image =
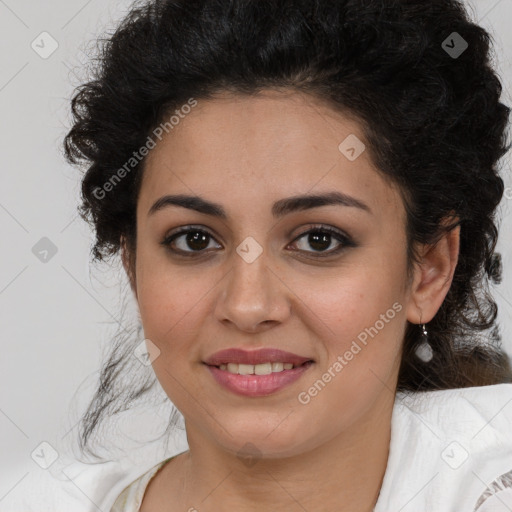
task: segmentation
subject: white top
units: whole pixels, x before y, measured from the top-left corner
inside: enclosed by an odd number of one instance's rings
[[[390,451],[385,474],[375,512],[512,512],[512,383],[489,386],[457,389],[411,394],[397,393],[392,416]],[[138,512],[146,488],[150,480],[169,459],[169,455],[158,460],[150,460],[143,468],[130,466],[126,461],[115,461],[98,464],[86,464],[76,461],[62,469],[60,477],[52,476],[48,470],[34,470],[0,501],[0,512]]]

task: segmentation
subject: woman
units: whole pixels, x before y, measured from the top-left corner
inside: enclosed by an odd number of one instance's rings
[[[314,0],[170,0],[150,2],[134,7],[105,45],[95,78],[82,86],[73,99],[74,124],[64,143],[69,162],[88,164],[82,183],[82,214],[96,229],[95,258],[120,254],[140,312],[144,345],[136,338],[117,344],[103,370],[102,383],[83,423],[83,444],[125,395],[116,396],[115,382],[132,352],[151,363],[158,382],[185,420],[188,449],[119,484],[107,494],[94,490],[92,469],[90,499],[103,510],[156,512],[246,510],[371,511],[450,511],[491,510],[511,510],[512,485],[512,377],[495,325],[497,307],[488,292],[489,280],[500,281],[495,212],[505,189],[496,165],[508,149],[505,138],[509,109],[500,102],[501,85],[490,64],[489,34],[473,22],[459,1]],[[133,387],[132,397],[146,391]]]

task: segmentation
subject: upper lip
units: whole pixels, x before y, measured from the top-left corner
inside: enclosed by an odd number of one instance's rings
[[[204,361],[207,365],[214,366],[218,366],[229,363],[248,364],[254,365],[269,362],[276,362],[291,363],[295,366],[299,366],[306,362],[311,360],[311,358],[303,357],[296,354],[284,351],[274,348],[264,348],[251,351],[235,348],[231,348],[216,352]]]

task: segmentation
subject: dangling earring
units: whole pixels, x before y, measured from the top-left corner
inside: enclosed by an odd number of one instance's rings
[[[415,352],[417,357],[426,363],[430,362],[433,357],[433,350],[428,340],[428,334],[426,330],[425,324],[422,324],[422,340],[421,344],[417,347]]]

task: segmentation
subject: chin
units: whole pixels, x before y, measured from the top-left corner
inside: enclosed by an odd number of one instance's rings
[[[239,427],[232,427],[228,429],[229,434],[224,431],[219,433],[223,438],[218,440],[224,449],[240,457],[246,457],[274,459],[292,457],[314,448],[318,444],[311,439],[312,433],[310,428],[304,428],[294,427],[281,418],[270,426],[268,421],[240,422]]]

